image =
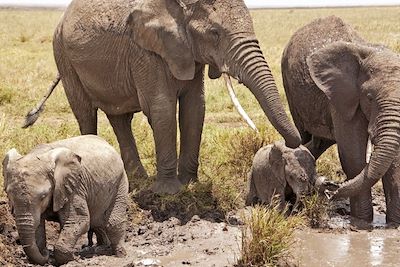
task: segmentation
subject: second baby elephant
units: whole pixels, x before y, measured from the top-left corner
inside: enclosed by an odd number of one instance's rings
[[[295,194],[296,198],[294,206],[296,206],[302,197],[311,190],[311,185],[315,183],[316,175],[315,161],[313,156],[304,146],[294,149],[286,147],[283,142],[276,142],[260,149],[256,154],[253,160],[253,164],[249,176],[249,192],[246,201],[246,205],[250,205],[259,202],[265,204],[269,204],[275,195],[280,199],[280,208],[284,208],[286,200]]]
[[[60,222],[61,229],[59,237],[54,246],[54,254],[57,264],[63,264],[73,259],[74,247],[79,237],[91,229],[96,233],[98,246],[110,243],[114,254],[118,256],[126,255],[123,246],[125,232],[126,214],[128,190],[128,181],[121,158],[114,148],[101,138],[91,135],[85,135],[38,146],[25,156],[20,155],[15,149],[11,149],[6,155],[3,164],[4,188],[8,196],[11,209],[14,215],[19,236],[25,252],[30,260],[37,264],[45,264],[48,260],[48,252],[46,246],[45,220],[55,220]]]

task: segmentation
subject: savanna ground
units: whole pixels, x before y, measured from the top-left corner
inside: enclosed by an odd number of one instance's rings
[[[182,254],[190,255],[186,262],[177,257],[178,263],[172,259],[164,260],[165,266],[178,266],[184,264],[195,266],[216,266],[233,265],[240,256],[240,229],[229,224],[238,224],[239,219],[231,214],[243,207],[247,176],[254,154],[262,145],[270,143],[281,138],[265,117],[256,100],[246,88],[236,83],[235,88],[241,103],[260,130],[260,134],[254,133],[247,127],[234,109],[221,79],[213,80],[206,79],[206,117],[202,141],[199,174],[199,182],[188,186],[176,196],[157,196],[133,193],[128,238],[130,261],[124,266],[133,266],[132,262],[144,257],[168,257],[170,252],[177,251]],[[59,10],[23,10],[1,9],[0,17],[0,158],[13,146],[24,154],[38,144],[79,135],[78,125],[71,111],[62,88],[58,88],[48,102],[44,112],[35,126],[28,129],[21,129],[25,114],[41,99],[57,72],[52,53],[52,34],[62,14]],[[283,90],[280,69],[281,54],[292,33],[313,19],[334,14],[348,22],[366,39],[374,43],[382,43],[400,54],[400,7],[377,8],[256,10],[252,12],[256,33],[280,91],[282,100],[287,105]],[[5,194],[1,191],[0,195],[3,199],[0,212],[0,251],[0,264],[26,265],[21,249],[16,244],[17,236],[7,209]],[[149,174],[155,175],[155,153],[151,130],[143,114],[136,114],[132,125],[142,160]],[[334,180],[342,180],[343,176],[334,146],[317,161],[318,172]],[[100,112],[99,125],[99,134],[118,149],[115,136],[104,114]],[[197,244],[199,251],[184,252],[191,240],[202,240],[204,247]],[[95,257],[90,265],[110,265],[123,266],[119,263],[105,260],[103,255],[97,262]],[[318,205],[321,200],[311,199],[308,206]],[[382,189],[378,183],[376,193],[381,196]],[[76,262],[76,267],[90,263]],[[301,260],[295,260],[298,264],[302,265]],[[229,251],[222,249],[226,245]],[[207,246],[207,241],[213,245]]]

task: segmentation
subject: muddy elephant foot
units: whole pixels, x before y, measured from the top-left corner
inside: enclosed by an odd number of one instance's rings
[[[162,193],[171,194],[175,194],[179,192],[181,190],[182,186],[181,182],[176,178],[159,179],[157,177],[154,183],[151,188],[151,190],[152,192],[162,194]]]
[[[190,183],[190,182],[194,182],[198,181],[198,179],[197,175],[191,174],[179,174],[178,177],[179,180],[182,185],[186,185]]]
[[[121,258],[126,256],[127,255],[126,250],[121,246],[119,246],[113,249],[113,254],[117,257]]]
[[[65,264],[68,262],[73,260],[74,258],[73,252],[74,251],[63,248],[64,247],[55,246],[54,251],[54,256],[57,266]]]

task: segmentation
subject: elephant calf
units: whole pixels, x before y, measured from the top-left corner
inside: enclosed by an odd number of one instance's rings
[[[264,204],[270,204],[271,200],[275,195],[280,199],[280,208],[283,209],[285,205],[285,201],[295,194],[296,198],[295,207],[303,195],[305,195],[311,188],[311,185],[315,183],[316,177],[315,159],[309,151],[303,146],[293,149],[286,147],[283,142],[276,142],[260,149],[256,154],[253,160],[253,164],[249,176],[249,192],[247,196],[246,202],[247,206],[259,201]]]
[[[128,187],[128,182],[123,163],[118,153],[105,141],[97,136],[85,135],[38,146],[25,156],[20,155],[15,149],[11,149],[6,155],[3,164],[4,188],[8,196],[11,209],[15,217],[18,232],[25,252],[30,260],[37,264],[45,264],[48,260],[48,252],[46,248],[45,219],[50,220],[56,218],[60,222],[61,230],[59,237],[54,247],[54,254],[57,264],[62,264],[72,260],[74,247],[79,237],[92,229],[96,234],[99,245],[110,244],[114,254],[118,256],[125,256],[123,245],[125,230]]]

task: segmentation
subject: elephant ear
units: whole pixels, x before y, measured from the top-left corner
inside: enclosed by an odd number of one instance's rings
[[[340,41],[331,44],[315,52],[306,59],[311,77],[320,90],[325,94],[331,104],[340,115],[347,120],[351,120],[355,114],[359,105],[360,97],[359,77],[362,61],[371,53],[372,49],[368,47]]]
[[[70,199],[74,189],[76,189],[78,180],[81,172],[81,157],[74,153],[70,150],[66,148],[55,148],[51,153],[51,157],[55,164],[54,171],[54,181],[53,204],[53,211],[56,212],[60,210]]]
[[[269,157],[269,161],[272,171],[272,172],[277,180],[284,186],[286,184],[285,175],[285,161],[283,155],[284,148],[283,144],[279,142],[275,142],[272,147],[270,153]]]
[[[4,190],[6,190],[9,183],[8,170],[11,164],[17,160],[22,157],[15,148],[13,148],[7,152],[4,159],[3,160],[2,164],[3,172],[3,186]]]
[[[193,80],[195,72],[195,64],[191,49],[186,38],[185,19],[184,10],[186,7],[185,1],[148,0],[150,1],[135,1],[135,6],[127,21],[128,27],[132,28],[134,41],[143,48],[159,55],[165,60],[170,70],[174,77],[180,80]],[[179,2],[183,2],[181,6]]]

